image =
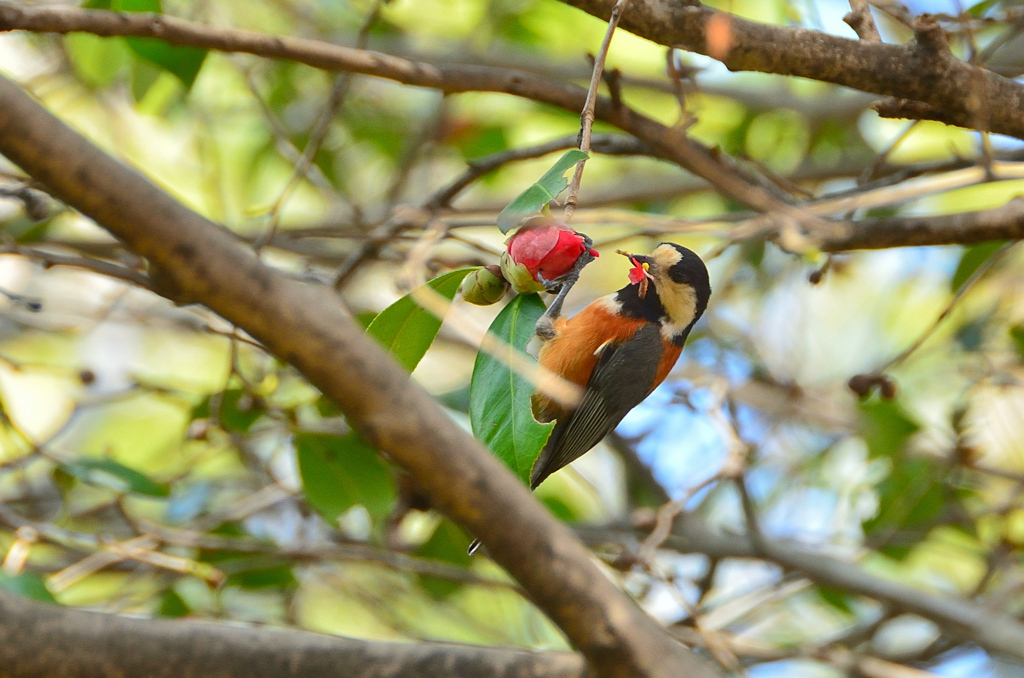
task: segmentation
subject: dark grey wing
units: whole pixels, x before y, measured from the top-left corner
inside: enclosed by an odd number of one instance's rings
[[[531,488],[535,488],[548,476],[586,453],[614,429],[627,413],[647,396],[654,381],[663,350],[659,325],[649,323],[640,327],[632,338],[619,344],[610,344],[603,349],[579,405],[556,424],[531,473]]]

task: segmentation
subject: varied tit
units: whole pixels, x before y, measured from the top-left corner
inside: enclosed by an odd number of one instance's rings
[[[578,406],[568,410],[538,391],[531,396],[534,415],[540,422],[558,421],[532,470],[530,488],[535,489],[545,478],[583,455],[610,433],[631,409],[640,403],[666,378],[676,362],[691,329],[706,309],[711,291],[707,269],[699,256],[684,246],[663,242],[648,256],[625,254],[633,265],[629,273],[630,285],[597,300],[570,319],[542,317],[537,333],[543,341],[538,358],[541,365],[585,389]]]
[[[630,285],[599,299],[568,320],[558,314],[567,289],[563,289],[537,324],[537,334],[543,342],[538,358],[541,365],[585,389],[578,405],[570,410],[538,391],[531,398],[534,416],[541,422],[558,421],[533,467],[530,484],[533,490],[550,475],[588,452],[619,424],[627,413],[646,398],[669,374],[680,354],[689,333],[706,308],[711,291],[707,269],[699,256],[684,246],[663,242],[648,256],[625,254],[633,265],[629,273]],[[476,539],[469,548],[470,556],[478,549],[480,542]]]

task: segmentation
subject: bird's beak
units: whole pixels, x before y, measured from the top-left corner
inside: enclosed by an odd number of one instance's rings
[[[640,284],[639,297],[644,298],[647,291],[648,282],[655,280],[649,271],[649,266],[653,263],[653,259],[649,256],[632,254],[619,250],[617,252],[627,257],[633,266],[629,273],[629,279],[632,284]]]
[[[646,279],[653,280],[653,276],[650,274],[649,269],[654,262],[652,257],[645,255],[633,254],[618,250],[617,252],[627,257],[633,266],[633,268],[630,272],[630,278],[633,283],[637,283],[641,279]]]
[[[645,272],[654,261],[652,257],[646,255],[628,254],[626,255],[632,263],[637,266],[643,266]]]

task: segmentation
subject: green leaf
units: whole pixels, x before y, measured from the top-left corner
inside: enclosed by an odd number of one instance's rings
[[[1003,246],[1006,241],[991,241],[967,247],[964,250],[957,268],[951,279],[950,286],[951,290],[956,291],[973,275],[975,271]]]
[[[194,408],[191,415],[192,420],[210,418],[215,412],[219,417],[219,421],[225,430],[234,431],[240,433],[247,433],[252,426],[265,412],[262,401],[252,396],[241,389],[233,388],[207,397]],[[215,406],[215,399],[219,399],[219,406]]]
[[[486,156],[503,151],[508,148],[508,141],[505,127],[496,125],[478,125],[470,123],[455,136],[451,140],[465,158],[472,159]]]
[[[554,516],[563,522],[570,523],[574,523],[579,521],[580,517],[575,509],[561,497],[550,495],[546,495],[541,498],[542,502]]]
[[[376,338],[410,373],[414,370],[434,340],[444,320],[438,318],[415,302],[413,295],[409,293],[366,322],[367,333]],[[433,279],[425,285],[449,300],[453,299],[466,275],[480,267],[467,267],[448,272]],[[314,404],[322,417],[338,416],[342,413],[335,403],[322,394]]]
[[[184,617],[191,613],[190,608],[181,596],[174,591],[169,589],[163,595],[158,612],[161,617],[176,618]]]
[[[818,585],[818,592],[823,601],[832,607],[846,614],[853,614],[853,610],[850,604],[852,600],[852,596],[843,590],[822,585]]]
[[[63,40],[68,59],[77,78],[89,89],[102,89],[113,83],[122,72],[126,71],[132,55],[122,39],[103,38],[85,33],[72,33],[64,36]]]
[[[556,197],[568,186],[568,179],[564,176],[567,170],[573,167],[580,161],[589,158],[588,154],[576,149],[568,151],[543,175],[539,181],[528,188],[504,208],[497,217],[497,225],[503,234],[518,226],[522,219],[537,213],[543,206]]]
[[[932,459],[903,457],[894,464],[890,473],[877,487],[879,507],[877,515],[863,522],[862,526],[867,536],[886,535],[899,530],[900,541],[896,544],[886,544],[885,554],[896,559],[903,559],[911,552],[911,547],[923,539],[938,517],[945,511],[952,508],[951,501],[958,501],[944,492],[942,482],[946,467]]]
[[[927,457],[916,457],[906,453],[906,442],[920,427],[907,413],[894,402],[885,400],[862,405],[863,438],[867,444],[871,459],[886,457],[891,460],[890,473],[877,486],[878,514],[862,523],[865,534],[873,537],[882,536],[885,542],[880,549],[885,555],[897,559],[904,559],[937,523],[964,513],[963,502],[969,494],[968,490],[949,488],[946,479],[949,469],[947,462]],[[890,537],[898,537],[898,542],[890,543]]]
[[[295,439],[299,470],[307,502],[333,526],[343,513],[356,505],[362,505],[376,519],[387,515],[396,497],[395,482],[388,467],[376,451],[353,433],[344,436],[305,432],[296,434]]]
[[[863,430],[861,434],[868,447],[870,458],[874,459],[885,457],[895,461],[899,456],[907,439],[920,428],[895,401],[880,400],[862,404],[861,409]]]
[[[207,54],[207,50],[191,47],[172,46],[160,40],[148,38],[130,37],[124,39],[132,51],[140,57],[176,76],[183,84],[186,90],[190,89],[202,66]],[[149,12],[163,14],[160,0],[113,0],[111,7],[114,11],[131,12]]]
[[[293,572],[294,562],[283,557],[266,554],[230,558],[220,561],[216,567],[227,576],[225,584],[249,589],[290,588],[298,584]]]
[[[1019,325],[1010,328],[1009,333],[1020,356],[1024,359],[1024,326]]]
[[[534,389],[528,381],[513,372],[503,363],[480,351],[477,356],[470,387],[470,416],[473,435],[488,447],[525,482],[529,481],[530,472],[535,461],[550,434],[553,424],[540,424],[532,416],[530,397]],[[496,317],[489,330],[525,355],[525,348],[534,332],[535,323],[546,308],[537,295],[518,295]]]
[[[984,0],[972,6],[967,9],[967,13],[977,16],[982,16],[991,8],[997,4],[998,0]]]
[[[109,488],[121,493],[131,493],[157,497],[165,497],[169,495],[169,489],[167,485],[154,482],[143,474],[120,463],[109,459],[86,459],[75,462],[59,465],[61,470],[85,483]]]
[[[0,588],[23,597],[43,602],[56,604],[56,600],[46,588],[39,576],[33,573],[27,572],[12,576],[0,571]]]
[[[430,538],[415,551],[416,556],[445,562],[454,565],[468,568],[472,560],[467,551],[470,541],[464,530],[448,519],[442,519]],[[444,598],[452,594],[462,586],[460,582],[428,575],[419,575],[419,582],[434,598]]]
[[[376,339],[410,372],[416,367],[432,343],[442,324],[442,319],[436,317],[416,303],[412,293],[403,297],[382,311],[368,326],[367,332]],[[431,280],[425,285],[451,301],[466,275],[479,267],[467,267],[448,272]]]

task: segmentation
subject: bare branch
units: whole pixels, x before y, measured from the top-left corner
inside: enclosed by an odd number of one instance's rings
[[[390,79],[406,84],[437,89],[450,93],[477,91],[502,92],[554,105],[575,112],[583,109],[587,90],[520,70],[482,66],[416,62],[377,52],[347,48],[324,42],[263,34],[250,31],[214,27],[161,15],[142,13],[122,13],[61,7],[26,7],[0,1],[0,31],[20,30],[60,33],[79,31],[104,36],[132,36],[157,38],[171,44],[250,54],[271,58],[287,59],[325,70],[359,73]],[[757,210],[766,211],[781,207],[780,199],[723,154],[706,147],[686,135],[685,131],[669,128],[621,104],[617,105],[606,98],[598,98],[594,116],[632,134],[658,153],[673,160],[689,171],[704,178],[715,187]]]
[[[692,514],[683,513],[676,521],[672,533],[663,546],[684,553],[701,553],[714,559],[729,558],[761,558],[797,572],[815,582],[865,596],[887,604],[895,611],[913,613],[936,622],[956,637],[973,641],[985,649],[1024,660],[1024,623],[1010,616],[963,598],[918,590],[897,582],[869,574],[856,564],[816,552],[782,540],[767,538],[756,548],[747,536],[717,531]],[[586,527],[576,531],[590,543],[606,541],[610,533],[597,530],[589,536]],[[632,542],[634,536],[631,530],[628,539]]]
[[[723,14],[696,1],[674,2],[667,0],[639,0],[622,20],[622,28],[660,44],[717,57],[732,71],[755,71],[808,78],[882,95],[919,102],[943,113],[945,123],[1024,138],[1024,85],[956,58],[949,51],[940,27],[931,17],[923,16],[914,19],[915,40],[901,45],[844,38],[801,28],[766,25],[728,14],[731,37],[730,48],[725,54],[713,55],[706,42],[707,25]],[[606,21],[616,0],[563,0]]]
[[[881,38],[870,11],[869,3],[865,0],[850,0],[851,12],[845,16],[843,20],[855,31],[862,41],[871,42],[881,42]]]
[[[609,18],[605,35],[599,50],[594,59],[593,70],[585,104],[581,116],[581,127],[579,135],[579,150],[589,154],[591,146],[591,136],[595,115],[598,88],[602,78],[611,41],[622,14],[629,0],[617,0]],[[586,159],[577,162],[564,204],[563,220],[568,223],[576,209],[579,190]],[[613,105],[620,105],[620,98],[613,90],[612,95]]]
[[[0,254],[14,254],[41,262],[47,267],[58,266],[64,266],[84,269],[108,277],[122,280],[144,289],[153,290],[152,283],[147,275],[136,270],[107,261],[89,257],[61,254],[41,250],[22,246],[12,243],[0,244]]]
[[[890,217],[866,219],[855,222],[849,222],[825,236],[821,242],[821,249],[826,252],[834,252],[863,249],[882,249],[896,247],[961,244],[965,245],[994,240],[1018,240],[1024,238],[1024,198],[1014,198],[1001,207],[986,210],[945,215],[918,217]]]
[[[248,628],[194,620],[144,620],[75,610],[24,600],[0,589],[0,665],[4,676],[15,678],[177,678],[181,676],[206,676],[220,678],[319,678],[333,674],[354,678],[379,678],[398,675],[414,678],[446,678],[450,676],[521,678],[583,678],[587,673],[578,655],[565,652],[535,652],[438,643],[406,643],[359,640],[275,629]]]

